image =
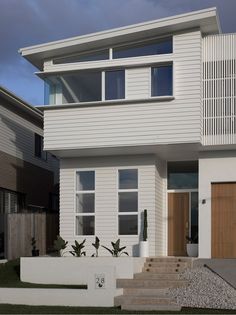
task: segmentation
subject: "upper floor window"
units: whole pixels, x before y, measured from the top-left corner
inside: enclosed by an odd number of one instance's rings
[[[124,99],[125,97],[125,70],[115,70],[113,71],[106,71],[105,74],[105,99],[107,100],[120,99]]]
[[[48,159],[47,158],[47,152],[43,150],[43,137],[36,133],[35,134],[35,148],[34,146],[35,152],[35,156],[44,160]]]
[[[120,99],[125,99],[125,70],[99,71],[81,71],[74,73],[57,75],[48,77],[46,82],[47,86],[47,92],[45,95],[50,104],[61,104],[74,103],[89,102]],[[104,80],[102,79],[104,75]]]
[[[56,58],[53,61],[54,64],[73,63],[79,62],[94,61],[101,60],[105,60],[109,59],[109,51],[107,48],[106,50],[102,50],[94,52],[83,54],[76,54],[64,57]]]
[[[162,65],[154,67],[151,68],[151,96],[172,96],[173,94],[173,68],[172,64],[170,65]]]
[[[125,58],[142,56],[155,55],[172,53],[173,50],[172,45],[172,38],[165,38],[158,40],[144,43],[134,44],[133,44],[126,46],[117,47],[113,48],[113,57],[114,59],[119,58]]]

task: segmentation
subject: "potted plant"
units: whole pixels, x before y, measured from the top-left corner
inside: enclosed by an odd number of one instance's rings
[[[149,257],[149,246],[147,238],[147,229],[148,225],[147,218],[147,210],[145,209],[143,213],[143,239],[144,240],[140,241],[140,257]]]
[[[186,236],[187,244],[187,255],[190,257],[198,257],[198,234],[197,234],[193,237]]]
[[[57,238],[54,242],[54,251],[56,252],[57,256],[58,256],[62,257],[66,248],[68,244],[68,242],[64,240],[61,236],[57,236]]]
[[[40,256],[39,255],[39,249],[36,249],[36,240],[33,236],[31,239],[32,253],[32,257]]]

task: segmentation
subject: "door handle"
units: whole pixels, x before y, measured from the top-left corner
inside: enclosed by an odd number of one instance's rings
[[[185,224],[187,231],[189,228],[189,222],[187,220]]]

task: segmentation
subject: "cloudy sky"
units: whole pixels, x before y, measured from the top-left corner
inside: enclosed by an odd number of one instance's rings
[[[235,16],[236,8],[236,0],[0,0],[0,84],[12,91],[27,101],[34,105],[43,104],[43,96],[44,90],[42,81],[33,74],[37,70],[32,66],[19,55],[18,49],[24,47],[88,33],[126,25],[160,18],[182,13],[214,6],[218,8],[223,32],[236,32],[236,20]]]

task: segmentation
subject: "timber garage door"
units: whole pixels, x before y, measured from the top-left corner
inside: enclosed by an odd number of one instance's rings
[[[236,258],[236,183],[213,183],[211,189],[212,187],[212,258]]]

